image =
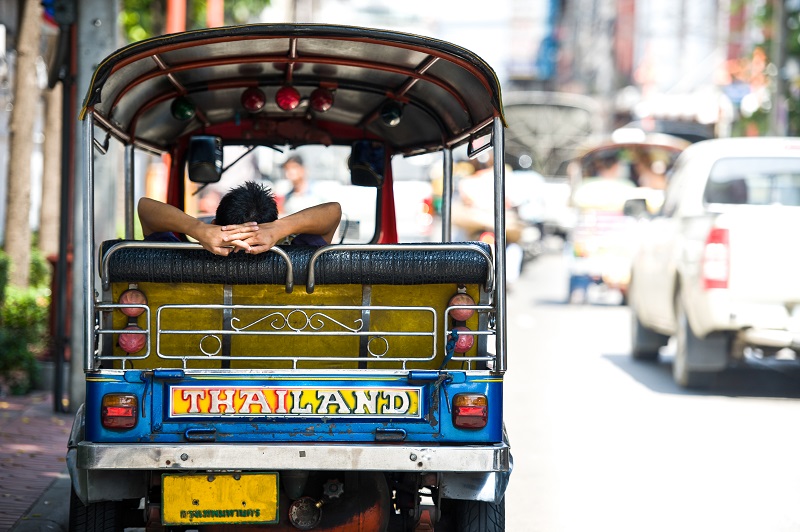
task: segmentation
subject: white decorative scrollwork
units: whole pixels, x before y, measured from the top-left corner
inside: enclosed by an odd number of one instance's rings
[[[252,327],[257,324],[266,320],[272,320],[269,324],[273,330],[278,331],[288,329],[297,332],[308,330],[318,331],[324,329],[326,325],[335,324],[343,329],[354,333],[361,331],[364,322],[360,319],[354,320],[353,327],[348,326],[332,317],[320,312],[315,312],[310,315],[303,310],[299,309],[294,309],[286,315],[280,312],[274,312],[260,318],[248,324],[241,326],[237,325],[242,321],[236,317],[231,318],[231,328],[236,331],[240,332]]]
[[[367,349],[369,353],[372,357],[379,358],[383,357],[387,354],[389,350],[389,346],[388,341],[385,337],[381,336],[376,336],[370,338],[367,344]],[[373,351],[372,345],[374,340],[380,340],[383,342],[384,346],[383,352],[379,354]]]
[[[199,343],[199,347],[202,353],[209,357],[212,357],[217,355],[221,352],[222,344],[221,340],[218,335],[208,334],[201,338]],[[214,338],[217,342],[218,345],[215,351],[211,352],[206,350],[203,346],[204,341],[209,338]]]

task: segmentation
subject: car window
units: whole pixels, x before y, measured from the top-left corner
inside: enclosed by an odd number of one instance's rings
[[[800,206],[800,158],[774,158],[760,157],[740,158],[726,158],[715,163],[711,170],[704,194],[705,203],[730,204]]]

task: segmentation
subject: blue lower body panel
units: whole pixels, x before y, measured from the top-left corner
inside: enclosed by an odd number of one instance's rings
[[[344,373],[328,374],[261,374],[232,372],[185,374],[181,371],[170,370],[162,373],[141,371],[103,372],[87,375],[86,412],[86,441],[107,443],[266,442],[396,442],[485,444],[502,442],[502,377],[484,373],[475,375],[460,372],[413,374]],[[452,418],[452,399],[459,393],[475,393],[486,395],[488,407],[487,425],[482,428],[461,429],[454,426]],[[131,429],[107,429],[102,425],[103,397],[109,394],[129,394],[137,398],[136,423]]]

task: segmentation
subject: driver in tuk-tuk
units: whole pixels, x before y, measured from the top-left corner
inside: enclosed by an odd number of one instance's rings
[[[621,212],[624,201],[629,198],[631,191],[637,186],[623,173],[618,153],[608,153],[592,161],[591,177],[584,179],[574,194],[573,199],[575,206],[584,211],[594,211]]]
[[[278,244],[307,245],[321,246],[330,244],[341,219],[341,207],[339,203],[329,202],[307,208],[279,219],[277,205],[272,189],[253,181],[248,181],[226,193],[220,201],[214,220],[207,224],[171,205],[143,196],[138,203],[138,213],[145,241],[181,242],[175,233],[187,235],[197,241],[207,250],[215,254],[226,256],[241,250],[251,254],[263,253]]]

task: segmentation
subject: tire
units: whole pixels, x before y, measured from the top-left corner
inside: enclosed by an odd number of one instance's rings
[[[667,344],[669,337],[651,330],[643,325],[636,314],[635,310],[631,309],[631,354],[633,359],[641,361],[656,361],[659,356],[659,349]]]
[[[114,532],[123,530],[122,513],[119,503],[112,501],[105,501],[84,505],[72,488],[71,492],[70,503],[69,524],[68,531],[73,532]]]
[[[504,498],[500,503],[496,504],[483,501],[457,501],[455,508],[455,532],[505,532],[505,503]]]
[[[696,366],[699,359],[726,357],[728,353],[719,353],[726,350],[726,343],[722,337],[710,335],[702,340],[696,336],[692,330],[682,304],[676,300],[677,316],[676,351],[673,363],[673,379],[679,386],[689,389],[707,389],[715,382],[717,372],[712,369],[704,371],[691,368]]]

